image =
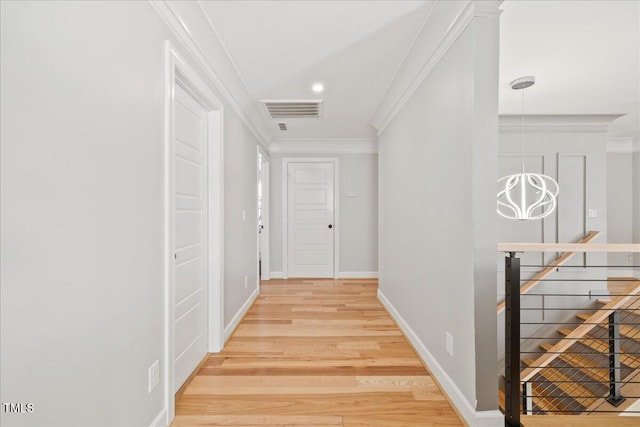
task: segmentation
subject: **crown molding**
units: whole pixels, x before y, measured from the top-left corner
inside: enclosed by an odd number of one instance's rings
[[[607,133],[609,124],[613,121],[623,115],[525,115],[524,120],[524,128],[525,132],[555,132],[559,133],[568,132],[595,133]],[[500,132],[522,132],[522,115],[500,115],[499,120],[499,128]]]
[[[469,1],[461,2],[437,1],[427,15],[425,21],[371,119],[369,124],[377,129],[378,135],[380,135],[424,81],[446,53],[475,17],[490,18],[497,18],[501,12],[498,8],[500,1]]]
[[[631,137],[618,137],[608,136],[606,141],[607,153],[613,153],[630,154],[636,152],[640,152],[640,139],[635,138]]]
[[[256,107],[243,79],[218,36],[209,19],[199,2],[168,2],[164,0],[149,0],[150,4],[180,43],[195,60],[199,68],[203,70],[206,76],[214,85],[265,150],[269,150],[269,143],[273,138],[260,113]],[[199,47],[207,46],[205,52]],[[198,20],[195,16],[207,18]],[[215,63],[217,67],[210,65]]]
[[[293,138],[282,138],[274,140],[270,145],[270,153],[273,154],[373,154],[378,153],[378,145],[376,140],[370,139],[323,139],[301,138],[297,139]]]

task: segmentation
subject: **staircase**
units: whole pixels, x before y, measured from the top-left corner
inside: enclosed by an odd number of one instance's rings
[[[577,314],[575,323],[573,328],[562,327],[557,329],[557,337],[539,345],[540,353],[535,358],[525,357],[521,359],[521,380],[529,385],[527,393],[529,414],[547,414],[574,415],[594,412],[621,411],[640,397],[640,323],[640,280],[627,278],[621,295],[606,299],[597,300],[591,311]],[[620,406],[614,407],[606,400],[610,393],[610,335],[609,318],[613,313],[617,313],[619,325],[620,363],[621,395],[628,397]],[[504,390],[499,393],[501,408],[504,408]]]

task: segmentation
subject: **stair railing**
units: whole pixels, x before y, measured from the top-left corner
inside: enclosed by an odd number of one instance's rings
[[[523,284],[520,288],[520,294],[523,295],[529,292],[537,285],[548,276],[571,259],[577,253],[575,250],[571,252],[565,252],[560,255],[541,271],[536,274],[528,281]],[[600,233],[599,231],[590,231],[576,244],[587,244],[594,240]],[[497,313],[504,311],[506,298],[497,305]]]
[[[564,263],[569,259],[560,260],[565,254],[569,257],[578,252],[640,252],[640,244],[599,244],[583,243],[550,244],[498,243],[498,251],[507,253],[505,260],[505,406],[505,425],[509,427],[520,426],[520,413],[533,414],[535,404],[538,412],[576,413],[572,408],[556,408],[548,400],[557,397],[547,391],[551,386],[541,387],[540,383],[558,383],[559,394],[568,389],[567,383],[571,383],[577,394],[573,396],[583,409],[592,406],[593,398],[581,394],[589,391],[583,384],[595,382],[586,380],[579,382],[569,377],[576,372],[564,373],[565,366],[551,368],[551,363],[559,359],[579,358],[589,361],[588,356],[597,353],[579,352],[567,353],[570,348],[579,342],[590,346],[608,357],[608,383],[609,395],[605,397],[615,407],[624,401],[621,390],[623,383],[621,358],[626,358],[623,363],[630,364],[629,360],[637,361],[640,370],[640,358],[622,352],[620,345],[623,339],[620,330],[621,324],[620,313],[624,310],[640,310],[640,280],[631,279],[623,294],[611,299],[598,309],[573,331],[563,330],[565,336],[534,360],[528,360],[529,367],[521,371],[521,341],[540,337],[521,337],[521,311],[534,308],[521,308],[521,291],[520,260],[516,254],[523,252],[565,252],[553,262],[552,270],[562,266],[557,261]],[[603,350],[601,343],[588,335],[593,329],[607,326],[607,344]],[[527,283],[535,282],[527,291],[541,281],[557,282],[570,279],[545,279],[547,273],[542,278],[539,274]],[[606,379],[602,369],[589,362],[596,369],[591,374]],[[559,297],[577,295],[568,293],[555,295]],[[543,294],[530,294],[526,296],[540,296]],[[569,310],[569,308],[554,308],[558,310]],[[592,237],[590,232],[585,238]],[[542,380],[536,379],[542,375]]]

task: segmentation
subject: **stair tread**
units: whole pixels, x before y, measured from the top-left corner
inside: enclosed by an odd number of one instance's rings
[[[549,413],[559,412],[564,413],[568,411],[568,407],[562,403],[559,399],[546,397],[544,396],[545,388],[539,384],[533,383],[532,387],[534,396],[532,400],[534,405],[538,407],[539,410]]]
[[[583,356],[569,353],[564,353],[559,355],[559,358],[570,365],[579,367],[583,373],[594,380],[602,382],[606,384],[609,380],[609,370],[599,365],[593,361]],[[554,346],[550,344],[541,344],[540,347],[545,350],[548,351]]]
[[[634,339],[640,339],[640,329],[634,327],[629,325],[619,325],[621,335],[627,338]],[[584,321],[588,320],[592,315],[588,313],[580,313],[575,316]],[[604,328],[608,328],[608,323],[600,323],[599,326]]]
[[[602,339],[597,338],[590,334],[586,334],[584,339],[579,340],[580,343],[591,348],[592,349],[601,353],[604,355],[608,355],[609,351],[608,344]],[[620,362],[631,368],[636,369],[640,368],[640,358],[628,354],[624,351],[620,351]],[[557,330],[561,334],[566,336],[570,334],[573,330],[562,328]]]
[[[634,315],[640,316],[640,298],[637,298],[634,302],[625,307],[620,309],[621,310]],[[596,303],[597,303],[603,306],[608,304],[612,302],[612,298],[603,298],[599,299],[596,299]]]
[[[567,394],[567,397],[572,399],[584,407],[589,407],[597,398],[593,392],[579,383],[570,376],[565,374],[562,370],[547,366],[538,373],[547,380],[552,381],[555,386],[563,392]],[[531,366],[535,361],[535,359],[524,359],[523,361],[527,366]],[[544,387],[545,391],[549,387],[545,385]],[[553,399],[557,400],[558,398]]]

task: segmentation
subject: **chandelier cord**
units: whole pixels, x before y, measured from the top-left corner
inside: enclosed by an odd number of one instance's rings
[[[524,106],[524,96],[526,88],[522,88],[521,105],[521,112],[522,110],[521,119],[521,153],[522,171],[523,175],[525,172],[525,161],[524,157],[525,151],[525,140],[524,117],[525,113]]]

